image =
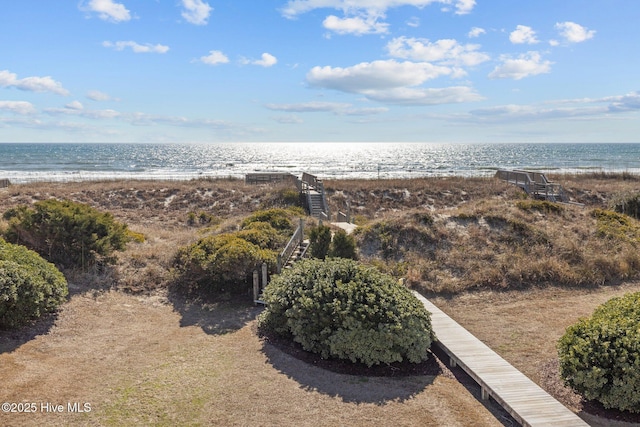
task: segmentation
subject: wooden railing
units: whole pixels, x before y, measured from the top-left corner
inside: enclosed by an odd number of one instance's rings
[[[543,173],[538,172],[515,170],[497,170],[495,177],[504,180],[521,188],[529,194],[535,197],[542,197],[547,200],[554,201],[559,201],[566,202],[568,199],[564,192],[563,188],[558,184],[550,182]]]
[[[284,265],[288,262],[294,251],[299,248],[304,239],[304,221],[301,217],[300,223],[282,252],[278,255],[277,260],[277,273],[280,274]]]

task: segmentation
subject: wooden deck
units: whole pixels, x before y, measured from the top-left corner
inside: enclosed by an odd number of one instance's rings
[[[573,426],[588,426],[588,424],[568,409],[483,343],[421,295],[415,294],[431,314],[432,326],[438,340],[435,344],[449,356],[452,367],[458,365],[481,386],[483,400],[492,397],[523,426],[552,426],[556,427]]]

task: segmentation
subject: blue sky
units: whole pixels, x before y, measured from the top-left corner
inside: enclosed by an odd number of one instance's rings
[[[637,24],[640,20],[640,1],[630,0],[261,0],[253,2],[237,0],[24,0],[4,2],[0,9],[0,142],[225,142],[229,141],[488,142],[640,142],[640,72]]]

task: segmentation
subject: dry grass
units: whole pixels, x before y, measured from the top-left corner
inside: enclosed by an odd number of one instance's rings
[[[144,243],[131,243],[113,268],[82,273],[66,272],[73,295],[57,317],[16,334],[0,334],[0,401],[91,402],[92,413],[0,415],[0,424],[27,425],[368,425],[391,419],[396,425],[496,425],[493,415],[445,371],[436,377],[418,376],[404,379],[356,377],[330,373],[302,362],[260,341],[253,329],[254,309],[241,306],[191,303],[166,295],[174,251],[207,233],[235,229],[242,217],[257,209],[281,205],[286,187],[253,187],[234,180],[180,182],[117,182],[12,186],[0,191],[2,209],[51,197],[75,200],[109,212],[147,238]],[[360,224],[370,226],[383,222],[390,224],[389,260],[371,259],[392,272],[422,284],[436,303],[538,383],[579,411],[582,407],[576,396],[562,387],[554,371],[555,341],[567,326],[611,296],[639,289],[639,285],[598,287],[605,275],[592,275],[593,281],[560,289],[553,284],[578,274],[566,265],[583,263],[604,271],[628,272],[631,279],[637,266],[627,247],[597,237],[591,210],[605,207],[618,195],[638,190],[636,180],[597,176],[556,177],[575,201],[586,207],[570,206],[558,213],[517,206],[523,197],[518,189],[493,179],[438,178],[434,179],[326,182],[333,210],[342,209],[348,198]],[[215,216],[214,223],[189,225],[188,214],[203,212]],[[485,290],[467,292],[481,284]]]

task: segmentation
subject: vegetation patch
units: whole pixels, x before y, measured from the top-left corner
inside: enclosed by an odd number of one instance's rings
[[[558,343],[558,351],[560,362],[560,374],[567,384],[587,399],[600,401],[605,408],[612,408],[639,413],[640,409],[640,292],[611,299],[596,309],[590,318],[582,319],[577,323],[569,327]]]
[[[0,328],[15,328],[28,323],[44,314],[55,311],[65,300],[68,292],[67,282],[61,272],[52,264],[46,261],[39,255],[23,246],[10,244],[0,238]]]
[[[263,297],[268,308],[260,315],[259,324],[262,329],[288,337],[301,344],[305,350],[319,354],[324,358],[344,359],[370,366],[407,360],[415,364],[427,359],[429,347],[435,338],[431,328],[430,316],[418,299],[413,296],[410,291],[391,277],[383,274],[372,268],[347,259],[331,259],[326,261],[314,260],[304,260],[274,279],[265,289]]]
[[[536,211],[546,213],[553,213],[558,214],[564,212],[564,207],[558,203],[554,203],[549,201],[543,200],[539,200],[528,199],[516,201],[516,206],[520,209],[526,211]]]
[[[47,260],[63,267],[84,268],[92,265],[99,259],[108,262],[115,261],[110,256],[116,251],[124,250],[131,237],[127,230],[127,226],[116,221],[110,213],[101,212],[87,205],[71,201],[63,201],[50,199],[34,203],[33,208],[24,205],[5,211],[3,218],[10,222],[5,234],[8,241],[24,245],[37,252]]]
[[[636,245],[640,240],[640,225],[637,220],[632,218],[627,215],[609,210],[601,209],[596,209],[591,213],[597,222],[597,233],[601,236],[609,239],[627,242]]]

